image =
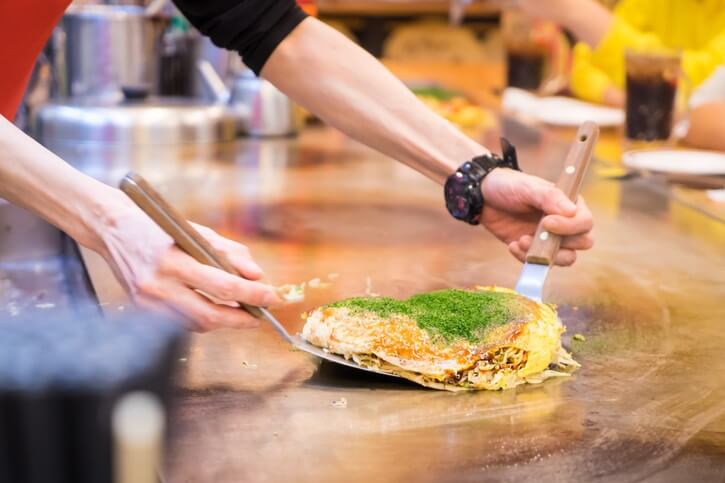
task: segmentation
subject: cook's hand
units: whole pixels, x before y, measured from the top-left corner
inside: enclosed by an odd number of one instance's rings
[[[593,246],[592,230],[593,226],[592,216],[583,199],[579,198],[576,204],[569,200],[565,194],[547,180],[508,169],[496,168],[484,180],[482,189],[485,200],[481,223],[498,238],[508,244],[510,252],[522,262],[532,242],[532,237],[543,215],[544,226],[549,232],[563,236],[561,247],[555,259],[557,265],[567,266],[575,263],[577,250],[587,250]]]
[[[112,203],[106,205],[96,228],[104,245],[98,250],[110,264],[116,275],[125,285],[134,298],[141,304],[157,306],[161,303],[188,319],[190,329],[198,331],[207,331],[219,328],[232,328],[255,327],[259,322],[243,310],[225,305],[214,303],[200,293],[208,294],[219,300],[233,302],[239,301],[256,306],[267,306],[280,301],[271,287],[258,281],[264,275],[245,246],[223,237],[207,227],[195,225],[196,229],[208,240],[213,247],[226,255],[234,266],[246,279],[234,276],[216,268],[199,263],[176,247],[171,238],[127,198],[118,191]]]

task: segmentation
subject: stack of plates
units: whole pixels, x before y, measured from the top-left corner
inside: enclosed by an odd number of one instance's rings
[[[623,124],[625,117],[623,110],[589,103],[566,97],[539,97],[526,91],[515,88],[508,88],[503,92],[502,105],[504,112],[528,118],[534,121],[554,126],[569,127],[577,127],[586,121],[591,121],[602,127],[615,127]]]
[[[634,170],[659,174],[663,175],[670,181],[698,188],[709,188],[715,190],[722,190],[725,186],[725,153],[699,150],[653,149],[649,150],[636,150],[623,153],[623,164],[627,167]],[[712,200],[718,200],[724,196],[720,193],[709,193]]]
[[[623,162],[627,167],[638,170],[669,174],[712,176],[725,176],[725,153],[699,150],[654,149],[652,150],[637,150],[624,153]]]

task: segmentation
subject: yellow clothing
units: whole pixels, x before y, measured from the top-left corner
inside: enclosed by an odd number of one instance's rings
[[[612,26],[596,48],[580,43],[575,46],[571,78],[571,89],[576,96],[594,102],[601,102],[606,89],[611,86],[623,88],[625,83],[624,51],[628,48],[643,49],[671,48],[681,50],[683,55],[683,69],[691,87],[695,87],[709,77],[718,65],[725,65],[725,0],[622,0],[616,8]]]

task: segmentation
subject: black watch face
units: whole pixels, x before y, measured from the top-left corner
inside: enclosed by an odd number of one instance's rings
[[[478,224],[482,207],[482,200],[480,200],[480,194],[477,195],[478,185],[470,176],[459,172],[457,172],[448,177],[444,187],[446,206],[448,210],[454,218],[465,221],[471,224]]]

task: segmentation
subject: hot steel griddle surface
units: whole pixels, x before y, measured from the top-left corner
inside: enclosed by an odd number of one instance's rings
[[[597,246],[570,269],[555,269],[550,277],[548,301],[557,303],[568,331],[565,340],[583,366],[573,378],[500,392],[448,393],[424,389],[405,381],[332,366],[292,350],[268,327],[244,331],[222,331],[194,337],[179,380],[179,401],[166,477],[169,482],[316,481],[544,481],[721,481],[725,475],[725,246],[725,226],[671,201],[642,181],[618,182],[592,179],[583,193],[596,215]],[[299,282],[336,273],[340,275],[328,288],[309,290],[305,302],[275,311],[290,331],[302,329],[300,313],[328,301],[364,293],[368,285],[377,293],[399,297],[430,289],[488,284],[514,285],[520,266],[484,230],[453,222],[443,210],[440,189],[413,172],[352,143],[330,130],[307,131],[300,140],[255,141],[227,147],[214,156],[180,156],[179,168],[154,171],[166,194],[193,219],[245,241],[274,283]],[[518,144],[526,170],[556,174],[567,146],[547,133],[506,133]],[[572,333],[584,333],[586,342],[571,342]],[[141,158],[133,162],[148,167],[151,160]]]

